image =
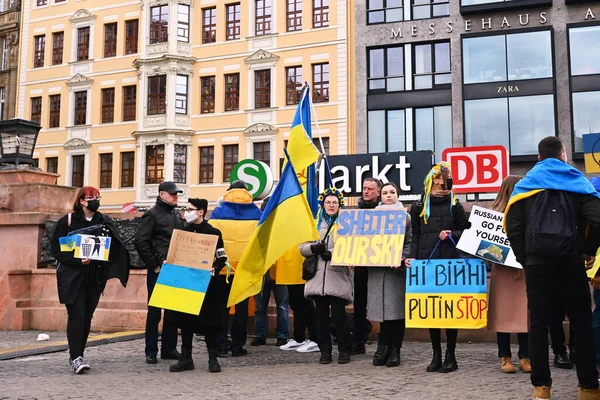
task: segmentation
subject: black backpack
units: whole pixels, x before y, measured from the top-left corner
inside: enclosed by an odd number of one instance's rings
[[[526,240],[526,250],[527,254],[544,258],[573,256],[577,254],[577,223],[574,210],[570,199],[567,193],[563,191],[551,190],[545,190],[538,194],[534,203],[527,227]]]

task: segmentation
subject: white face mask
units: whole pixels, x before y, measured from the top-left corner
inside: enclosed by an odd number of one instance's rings
[[[184,214],[184,218],[188,223],[192,223],[194,221],[198,218],[197,211],[185,211]]]

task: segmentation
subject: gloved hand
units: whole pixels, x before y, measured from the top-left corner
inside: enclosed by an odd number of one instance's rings
[[[318,243],[312,244],[311,244],[310,248],[312,253],[315,254],[322,254],[326,251],[326,247],[325,243],[319,242]]]
[[[321,258],[325,261],[331,261],[332,255],[333,254],[329,251],[327,250],[322,253]]]

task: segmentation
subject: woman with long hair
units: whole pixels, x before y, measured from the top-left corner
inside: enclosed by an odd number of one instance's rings
[[[129,255],[110,218],[98,211],[101,197],[98,189],[90,186],[80,188],[73,206],[73,211],[59,219],[51,240],[51,253],[57,261],[57,280],[59,301],[66,306],[68,316],[67,325],[67,337],[70,357],[69,361],[70,369],[74,374],[79,374],[90,369],[90,365],[82,358],[90,331],[92,318],[108,279],[118,277],[124,287],[126,285],[129,273]],[[75,258],[74,239],[75,234],[86,234],[94,236],[111,236],[108,261],[93,260],[89,257],[85,258]],[[95,240],[92,255],[96,249],[100,250],[100,245]]]
[[[497,332],[498,357],[501,361],[501,370],[505,373],[512,373],[516,371],[511,359],[512,357],[510,342],[511,333],[517,333],[519,348],[518,352],[519,362],[519,368],[522,372],[531,373],[531,367],[528,349],[528,317],[525,272],[521,269],[515,268],[493,263],[488,295],[488,321],[487,326],[488,330]],[[504,213],[506,207],[515,186],[522,177],[509,175],[503,181],[498,194],[491,206],[492,210]]]

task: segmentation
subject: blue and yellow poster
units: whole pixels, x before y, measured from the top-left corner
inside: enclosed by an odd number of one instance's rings
[[[587,173],[600,173],[600,133],[590,133],[583,135],[583,142],[584,152],[585,168]]]

